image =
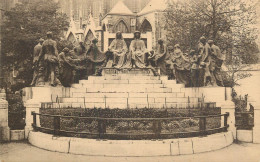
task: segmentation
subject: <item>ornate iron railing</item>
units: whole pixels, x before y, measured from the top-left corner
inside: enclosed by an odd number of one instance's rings
[[[201,136],[205,136],[207,135],[221,132],[225,132],[229,126],[227,123],[227,119],[230,113],[221,114],[217,115],[199,116],[189,117],[182,117],[160,118],[112,118],[92,117],[70,116],[43,114],[32,112],[33,117],[33,121],[32,125],[35,131],[39,131],[59,136],[74,136],[76,135],[80,137],[99,139],[158,139],[162,139],[179,138]],[[137,131],[133,133],[127,131],[123,133],[119,132],[107,132],[108,125],[112,122],[151,122],[151,132],[147,132]],[[162,132],[162,123],[167,122],[179,120],[183,120],[186,119],[199,119],[198,126],[199,129],[197,131],[175,132]],[[81,131],[75,131],[65,130],[61,129],[61,120],[65,119],[74,119],[78,121],[81,120],[86,120],[93,121],[97,122],[97,126],[95,130],[91,132]],[[211,129],[207,129],[207,125],[206,118],[221,118],[222,115],[224,118],[224,122],[223,126],[220,126],[216,128]],[[53,118],[53,123],[52,128],[44,127],[40,126],[40,124],[37,124],[37,116],[39,116],[38,121],[42,117]]]

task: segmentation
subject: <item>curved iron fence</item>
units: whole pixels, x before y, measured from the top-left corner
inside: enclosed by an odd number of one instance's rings
[[[229,115],[229,113],[214,115],[203,116],[185,117],[157,118],[112,118],[92,117],[70,116],[53,115],[47,114],[43,114],[32,112],[31,115],[33,115],[33,121],[32,125],[35,131],[39,131],[59,136],[64,136],[88,138],[99,139],[119,139],[123,140],[136,139],[161,139],[180,138],[202,136],[221,132],[225,132],[229,126],[227,123],[227,119]],[[179,131],[179,132],[170,130],[174,127],[169,128],[168,132],[161,128],[169,124],[174,126],[174,121],[180,121],[182,120],[188,121],[191,120],[198,121],[198,130],[189,129],[189,131]],[[83,124],[85,127],[86,130],[88,125],[92,125],[91,131],[80,130],[76,131],[62,128],[61,121],[65,121],[67,120],[73,120],[74,123],[78,124],[80,120],[84,120]],[[222,126],[221,125],[215,128],[207,128],[206,118],[218,118],[221,120],[222,115],[224,118],[224,122]],[[119,132],[111,131],[111,125],[115,124],[128,125],[125,130],[119,130]],[[42,126],[39,120],[44,117],[52,120],[52,127],[47,127]],[[140,126],[146,127],[145,122],[148,126],[145,132],[141,130],[141,129],[135,126],[135,124]],[[130,131],[126,129],[136,128],[136,131]],[[123,129],[125,127],[119,127],[119,129]]]

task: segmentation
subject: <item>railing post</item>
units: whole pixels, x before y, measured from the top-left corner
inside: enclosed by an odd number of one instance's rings
[[[229,114],[228,118],[227,119],[228,129],[226,130],[232,132],[233,138],[236,139],[236,134],[235,119],[235,106],[234,102],[233,102],[229,100],[226,101],[221,104],[221,114],[224,114],[228,112]],[[224,120],[221,120],[221,127],[225,126],[224,125]]]
[[[225,112],[224,119],[224,123],[225,131],[227,131],[227,126],[228,128],[227,120],[229,115],[228,111],[226,114]]]
[[[36,126],[36,114],[34,110],[33,112],[32,110],[31,115],[33,115],[33,121],[32,126],[35,130]]]
[[[206,134],[206,117],[202,116],[204,117],[199,117],[199,126],[200,134],[201,136],[205,136]]]
[[[104,120],[98,120],[98,126],[99,138],[104,138],[104,133],[106,133],[106,121]]]
[[[160,137],[161,129],[162,129],[161,125],[161,121],[159,120],[154,120],[153,123],[153,130],[156,138],[159,138]]]
[[[60,115],[56,115],[55,117],[54,115],[54,124],[53,122],[54,126],[54,135],[59,135],[60,133]]]

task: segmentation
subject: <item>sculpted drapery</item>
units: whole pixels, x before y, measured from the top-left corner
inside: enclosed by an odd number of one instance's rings
[[[132,60],[133,67],[141,68],[145,68],[146,67],[145,58],[145,54],[147,51],[144,41],[140,39],[141,37],[141,33],[138,31],[137,30],[134,34],[134,40],[132,40],[129,48],[130,55]],[[128,59],[130,59],[129,57]]]
[[[170,59],[169,58],[169,55],[167,49],[167,48],[162,39],[159,39],[158,41],[158,45],[155,51],[155,53],[153,59],[155,63],[155,66],[160,68],[160,74],[162,75],[166,75],[167,71],[166,73],[166,60]]]
[[[122,37],[122,36],[121,32],[117,32],[116,35],[116,39],[113,40],[109,47],[109,52],[110,50],[113,54],[113,66],[116,68],[120,68],[124,65],[125,61],[125,56],[128,50],[126,43]]]

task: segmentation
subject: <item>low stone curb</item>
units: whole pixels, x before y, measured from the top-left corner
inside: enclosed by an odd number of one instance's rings
[[[221,149],[230,145],[233,143],[233,135],[231,131],[227,132],[219,133],[203,137],[183,138],[177,139],[155,140],[156,141],[150,140],[101,140],[81,138],[67,137],[58,137],[48,134],[37,132],[31,131],[29,134],[29,142],[33,145],[40,148],[52,151],[67,153],[86,155],[113,156],[167,156],[182,155],[193,154],[211,151]]]

